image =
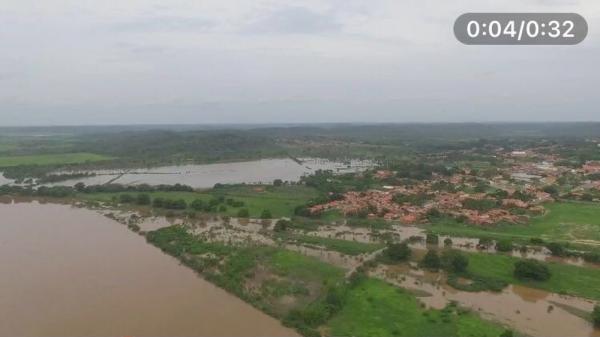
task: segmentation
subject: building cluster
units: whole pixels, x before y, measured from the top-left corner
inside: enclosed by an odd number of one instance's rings
[[[497,151],[495,157],[502,159],[503,164],[492,170],[483,170],[486,174],[478,174],[477,170],[465,167],[460,172],[449,177],[443,177],[434,174],[431,180],[411,183],[409,187],[393,181],[397,172],[386,170],[375,171],[373,177],[384,182],[382,189],[375,189],[362,192],[352,191],[345,193],[342,198],[312,207],[310,211],[314,213],[335,209],[347,216],[359,215],[400,221],[404,223],[416,223],[427,222],[433,213],[453,217],[476,225],[492,225],[500,222],[519,223],[527,222],[529,216],[544,213],[543,204],[555,200],[546,187],[557,186],[560,178],[566,175],[577,176],[580,182],[575,188],[570,187],[568,192],[573,195],[594,189],[600,192],[600,180],[589,180],[589,174],[600,174],[600,162],[590,161],[579,168],[574,168],[560,165],[560,157],[545,151],[528,150],[519,151]],[[484,204],[484,207],[477,207],[477,200]],[[398,194],[409,197],[403,198],[393,198]],[[440,188],[440,184],[444,186],[453,186],[449,189]],[[421,196],[421,198],[409,198],[411,196]],[[552,193],[566,192],[556,190]],[[494,194],[495,190],[503,193]],[[483,185],[483,189],[477,187]]]

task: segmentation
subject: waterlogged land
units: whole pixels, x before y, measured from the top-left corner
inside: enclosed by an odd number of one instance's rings
[[[0,166],[11,179],[23,185],[0,187],[11,210],[26,212],[25,206],[11,204],[14,197],[45,198],[92,208],[97,213],[78,209],[55,214],[50,224],[63,220],[68,231],[59,225],[56,239],[43,224],[38,231],[48,235],[27,239],[27,226],[4,226],[12,232],[10,250],[2,258],[14,261],[24,252],[40,247],[33,255],[52,258],[53,246],[43,243],[47,236],[66,247],[86,228],[85,253],[73,254],[84,266],[72,265],[77,277],[89,277],[72,288],[111,290],[152,293],[140,309],[114,303],[137,315],[131,333],[123,317],[112,318],[113,312],[93,318],[117,321],[118,334],[145,334],[137,324],[150,316],[149,326],[161,325],[163,334],[237,334],[230,324],[203,312],[207,298],[191,296],[178,300],[185,292],[198,292],[188,282],[197,281],[208,288],[208,281],[227,291],[208,298],[211,307],[223,297],[228,306],[242,304],[232,294],[271,317],[245,306],[233,315],[265,322],[269,331],[256,334],[289,334],[293,330],[307,336],[522,336],[600,336],[593,324],[592,311],[600,300],[600,141],[594,128],[541,126],[493,126],[468,128],[451,126],[293,128],[227,131],[146,131],[105,135],[11,139],[0,142]],[[101,224],[128,238],[128,248],[159,253],[152,244],[184,265],[185,269],[163,254],[156,260],[136,258],[137,265],[115,270],[90,257],[106,256],[114,260],[116,253],[102,250],[112,246],[93,224],[90,213]],[[201,275],[183,281],[155,280],[169,289],[158,292],[144,280],[133,279],[139,273],[168,271],[161,261],[187,275]],[[68,292],[14,282],[3,288],[30,286],[24,311],[40,297],[46,300],[56,292],[68,301]],[[21,276],[29,280],[42,280],[47,267],[25,262],[38,270]],[[339,158],[346,155],[373,160],[318,162],[304,157]],[[172,300],[159,320],[151,303],[165,301],[161,294]],[[26,312],[4,310],[14,316],[2,323],[13,329]],[[64,216],[86,211],[85,226],[77,226]],[[212,322],[199,329],[194,324],[192,311]],[[108,274],[108,285],[94,281],[103,279],[88,268],[89,264]],[[102,156],[97,163],[79,156],[92,153]],[[575,137],[569,141],[550,137],[556,133]],[[108,297],[92,304],[104,311],[103,301],[113,301]],[[115,251],[128,257],[128,250],[117,245]],[[25,273],[9,263],[10,274]],[[171,322],[179,322],[180,330],[170,331]],[[28,204],[37,209],[59,206]],[[127,285],[116,282],[122,272]],[[514,139],[503,138],[518,129]],[[64,308],[82,305],[74,300]],[[54,274],[68,269],[60,265]],[[42,320],[45,331],[53,329]],[[426,137],[415,133],[430,130]],[[70,313],[87,315],[87,310]]]
[[[33,260],[43,255],[51,258],[41,268],[23,257],[17,256],[36,272],[20,276],[32,280],[44,279],[43,271],[49,269],[55,271],[81,270],[88,283],[82,291],[78,286],[55,294],[58,281],[48,282],[56,286],[45,290],[52,296],[59,296],[69,303],[64,307],[78,307],[79,315],[92,312],[87,303],[76,303],[76,297],[95,287],[111,289],[123,299],[94,299],[93,310],[108,308],[122,300],[133,301],[145,291],[153,292],[157,283],[169,288],[141,301],[148,306],[142,309],[125,305],[126,310],[153,317],[153,323],[170,327],[172,315],[165,315],[157,322],[150,301],[166,301],[152,296],[168,296],[173,300],[173,291],[182,296],[195,287],[168,287],[169,282],[186,283],[177,277],[170,281],[158,277],[166,271],[154,268],[165,256],[140,258],[138,250],[145,251],[149,248],[141,237],[128,230],[125,224],[137,224],[150,242],[176,258],[208,280],[306,335],[317,333],[328,335],[391,335],[410,336],[414,335],[497,336],[508,328],[534,336],[560,336],[567,332],[582,337],[599,333],[586,318],[598,297],[594,284],[599,268],[569,265],[567,260],[549,264],[555,277],[548,283],[522,282],[512,277],[512,263],[518,258],[474,248],[475,239],[452,237],[453,248],[468,251],[470,275],[497,279],[512,285],[499,292],[472,292],[457,290],[445,282],[446,274],[424,271],[416,265],[430,245],[417,241],[413,243],[413,262],[367,268],[366,278],[352,280],[351,273],[361,266],[368,266],[373,254],[385,247],[384,241],[391,236],[399,241],[426,234],[423,228],[394,224],[386,226],[376,222],[370,227],[360,227],[355,223],[328,225],[312,221],[297,222],[285,231],[274,231],[276,220],[253,220],[203,215],[193,219],[140,216],[136,212],[105,209],[94,212],[62,205],[29,203],[12,204],[11,198],[0,209],[4,219],[16,218],[22,214],[31,214],[2,227],[9,232],[17,230],[20,236],[2,235],[11,242],[26,242],[28,247],[36,247],[37,252],[27,252]],[[188,317],[178,305],[196,313],[207,298],[193,296],[167,303],[164,310],[176,312],[179,330],[159,330],[168,335],[188,335],[190,330],[219,336],[220,330],[193,327],[194,317]],[[55,255],[76,255],[77,261],[69,268],[51,268]],[[111,330],[98,330],[109,334],[124,330],[144,333],[145,328],[117,322]],[[136,266],[107,263],[133,250]],[[113,240],[105,228],[124,238],[117,239],[116,248],[105,254],[102,250],[104,240]],[[25,283],[20,285],[7,284],[3,289],[21,289],[16,294],[32,291],[35,285]],[[4,259],[15,260],[19,247],[4,246],[12,251],[3,255]],[[67,243],[84,234],[88,239],[78,240],[77,246],[85,252],[76,251]],[[143,282],[145,268],[152,269],[150,285]],[[92,265],[99,274],[108,274],[110,279],[103,283],[102,277],[88,270]],[[31,310],[20,314],[18,310],[7,317],[31,315]],[[199,282],[202,287],[208,286],[203,280],[193,277],[188,282]],[[42,235],[27,239],[28,229]],[[36,306],[34,297],[23,309]],[[39,224],[40,216],[54,220]],[[116,280],[127,280],[127,284],[115,286]],[[110,321],[118,312],[105,314]],[[40,324],[42,331],[56,331]],[[53,244],[63,247],[55,254]],[[126,241],[125,247],[119,249],[121,240]],[[444,250],[443,244],[437,243],[436,248]],[[48,238],[52,239],[52,244],[42,242]],[[414,317],[409,321],[396,317]],[[100,290],[99,298],[108,295]],[[223,334],[236,335],[227,329]],[[19,275],[13,269],[5,272]],[[570,324],[553,325],[558,321]],[[43,311],[44,305],[33,311]],[[225,324],[213,319],[214,324]],[[56,334],[67,333],[59,329]],[[129,297],[122,294],[132,291]],[[130,261],[125,257],[120,263]]]
[[[144,242],[143,238],[133,234],[124,226],[95,212],[63,205],[27,202],[0,204],[0,308],[0,336],[101,336],[135,335],[150,336],[237,336],[258,335],[269,336],[296,335],[293,330],[285,328],[277,321],[223,290],[196,276],[193,272]]]

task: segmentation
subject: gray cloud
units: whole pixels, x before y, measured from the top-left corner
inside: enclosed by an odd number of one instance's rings
[[[315,34],[337,32],[341,29],[341,25],[334,20],[330,15],[320,14],[306,8],[301,7],[289,6],[290,7],[279,8],[259,18],[254,22],[243,28],[244,32],[256,34]]]
[[[394,0],[255,0],[234,0],[172,1],[165,7],[160,0],[125,0],[113,7],[100,0],[81,2],[75,7],[66,0],[29,4],[25,1],[7,0],[0,11],[2,51],[0,55],[0,124],[107,124],[124,123],[331,122],[340,121],[371,122],[545,120],[600,120],[600,96],[596,92],[600,84],[600,29],[600,2],[596,0],[461,0],[452,2],[443,0],[405,2]],[[454,39],[451,26],[457,16],[469,11],[568,11],[581,13],[588,20],[590,32],[586,41],[576,46],[464,46]]]
[[[214,26],[214,22],[202,17],[167,16],[152,16],[137,19],[125,22],[116,23],[112,28],[116,31],[121,32],[146,32],[169,31],[205,31]]]

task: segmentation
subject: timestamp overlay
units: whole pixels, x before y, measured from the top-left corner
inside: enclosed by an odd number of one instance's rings
[[[581,15],[574,13],[467,13],[458,17],[454,25],[454,32],[457,39],[461,42],[468,45],[574,45],[583,41],[588,34],[588,26],[586,21]]]

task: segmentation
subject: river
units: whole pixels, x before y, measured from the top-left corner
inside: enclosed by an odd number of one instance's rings
[[[124,226],[93,211],[71,207],[67,205],[27,202],[23,203],[0,204],[0,336],[124,336],[128,335],[151,336],[296,336],[295,332],[282,326],[279,321],[261,312],[234,296],[200,278],[192,271],[147,243],[142,237],[134,234]]]

